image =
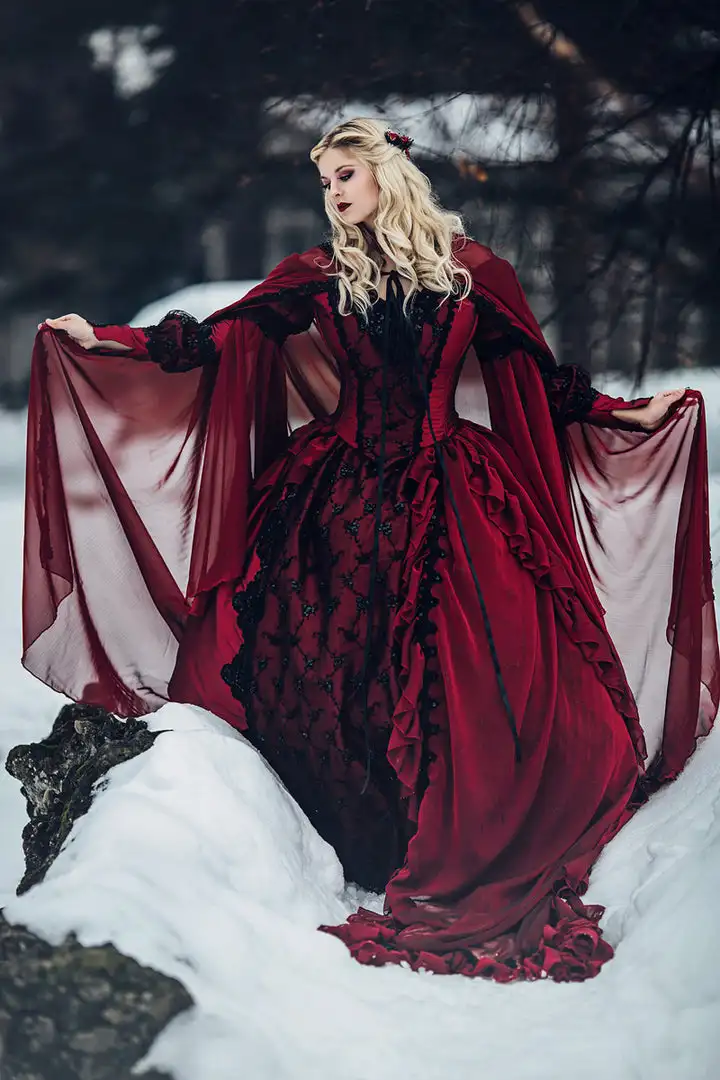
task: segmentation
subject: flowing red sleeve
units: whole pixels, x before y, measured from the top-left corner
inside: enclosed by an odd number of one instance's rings
[[[474,347],[481,364],[490,424],[519,458],[547,522],[555,522],[574,558],[574,570],[588,581],[588,602],[605,620],[635,696],[648,750],[647,785],[669,779],[679,772],[700,738],[709,732],[720,704],[720,663],[714,605],[709,530],[708,464],[704,402],[698,391],[689,391],[657,430],[648,432],[612,416],[612,411],[645,404],[647,398],[629,402],[595,393],[576,368],[570,378],[556,363],[525,298],[512,266],[472,241],[457,253],[471,272],[478,311],[478,327]]]
[[[174,312],[155,329],[105,328],[100,332],[132,345],[132,352],[84,351],[64,335],[45,327],[37,336],[32,360],[28,423],[23,592],[23,665],[40,679],[75,700],[99,704],[121,715],[139,715],[165,703],[179,638],[192,606],[219,582],[240,576],[244,560],[247,511],[253,477],[286,449],[289,438],[288,402],[291,397],[312,415],[325,415],[337,376],[310,329],[314,293],[324,286],[314,253],[290,257],[242,301],[200,323]]]

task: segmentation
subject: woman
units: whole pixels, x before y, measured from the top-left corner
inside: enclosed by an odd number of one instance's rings
[[[384,916],[361,910],[334,933],[366,964],[394,963],[496,978],[586,979],[613,953],[597,927],[602,908],[582,904],[589,868],[649,783],[639,715],[593,584],[613,549],[605,543],[617,501],[664,525],[652,555],[662,579],[646,612],[669,632],[643,645],[642,667],[667,689],[653,754],[653,784],[674,775],[713,720],[718,702],[718,671],[708,552],[704,428],[700,395],[676,390],[631,404],[595,393],[581,369],[557,367],[508,264],[464,235],[460,218],[441,209],[409,155],[410,140],[361,118],[333,128],[310,152],[322,182],[333,241],[286,259],[247,297],[201,323],[174,311],[156,328],[94,327],[76,314],[48,321],[37,338],[31,398],[25,590],[25,664],[51,686],[126,715],[141,714],[169,699],[200,704],[224,718],[254,743],[337,852],[350,879],[387,893]],[[460,419],[454,406],[461,367],[481,362],[491,426]],[[288,435],[288,416],[313,418]],[[622,582],[629,611],[632,568]]]

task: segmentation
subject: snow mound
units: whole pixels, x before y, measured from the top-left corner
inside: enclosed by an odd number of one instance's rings
[[[618,954],[596,980],[583,984],[496,985],[463,978],[416,974],[402,968],[369,969],[354,962],[340,942],[315,930],[319,923],[340,921],[360,903],[379,902],[344,886],[339,863],[260,756],[240,735],[200,708],[170,704],[151,717],[152,728],[164,732],[148,752],[115,768],[102,785],[88,814],[79,821],[44,882],[7,905],[6,915],[54,942],[73,930],[87,946],[111,940],[121,951],[182,981],[197,1002],[194,1010],[173,1022],[159,1039],[146,1062],[172,1070],[178,1080],[236,1080],[240,1074],[259,1080],[378,1080],[411,1074],[427,1080],[501,1075],[512,1080],[549,1080],[581,1070],[584,1080],[709,1080],[717,1075],[711,1038],[718,1021],[720,943],[713,914],[720,885],[720,736],[709,737],[678,782],[656,796],[614,840],[594,871],[589,899],[609,906],[604,926]]]

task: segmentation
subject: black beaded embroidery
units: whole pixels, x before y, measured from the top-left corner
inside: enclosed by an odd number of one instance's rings
[[[581,366],[567,364],[560,365],[552,371],[542,371],[542,376],[553,421],[557,426],[564,426],[583,419],[591,410],[599,392],[592,387],[589,374]]]
[[[433,587],[442,582],[442,576],[438,568],[440,561],[447,557],[446,543],[447,530],[441,508],[438,506],[432,515],[427,537],[427,547],[419,590],[417,611],[413,632],[414,639],[420,646],[425,662],[422,686],[419,697],[419,719],[423,740],[417,796],[421,799],[428,785],[428,769],[436,757],[436,738],[443,729],[443,724],[436,722],[444,718],[444,698],[438,654],[437,637],[437,624],[433,618],[433,612],[439,601],[433,593]]]
[[[434,326],[438,325],[436,317],[439,307],[440,294],[423,289],[414,293],[407,314],[408,320],[413,329],[416,340],[420,339],[424,325],[431,322]],[[379,297],[373,303],[367,315],[359,314],[358,320],[362,328],[367,331],[378,347],[382,341],[383,328],[386,312],[386,300]],[[407,360],[403,353],[401,359]]]
[[[360,797],[365,756],[357,683],[363,659],[363,648],[370,615],[367,602],[373,523],[369,516],[353,517],[354,509],[371,500],[376,487],[374,463],[368,459],[351,466],[351,448],[339,443],[317,474],[301,484],[286,484],[264,521],[254,548],[261,567],[232,600],[244,641],[234,659],[222,668],[222,678],[243,706],[250,740],[256,744],[326,839],[336,847],[350,877],[380,888],[402,857],[404,838],[397,832],[405,818],[398,808],[398,782],[385,757],[396,696],[399,675],[392,661],[387,610],[395,609],[410,525],[407,502],[398,496],[402,475],[390,480],[374,603],[383,616],[374,618],[370,666],[366,676],[372,683],[369,714],[375,762],[370,789]],[[383,824],[384,835],[367,825],[370,818]],[[331,458],[340,454],[344,468]]]
[[[201,323],[188,313],[180,310],[174,310],[169,312],[157,326],[143,328],[147,341],[148,358],[167,372],[178,373],[216,362],[217,354],[212,335],[212,325],[205,323]]]
[[[397,451],[408,456],[418,453],[421,442],[426,411],[426,401],[423,389],[418,384],[418,376],[408,340],[400,335],[391,337],[390,354],[386,375],[388,400],[393,401],[386,417],[386,442],[389,454]],[[382,365],[376,361],[368,362],[349,338],[346,319],[339,310],[339,289],[335,279],[330,279],[328,298],[339,343],[348,358],[356,389],[356,416],[358,445],[371,457],[376,457],[379,451],[382,390]],[[444,306],[438,306],[439,295],[427,290],[422,290],[414,296],[408,319],[417,349],[424,326],[428,323],[432,326],[432,344],[427,356],[423,358],[426,386],[429,391],[440,363],[458,306],[457,300],[451,297]],[[379,299],[372,307],[367,318],[359,312],[355,313],[359,328],[367,333],[379,353],[382,349],[386,303]]]

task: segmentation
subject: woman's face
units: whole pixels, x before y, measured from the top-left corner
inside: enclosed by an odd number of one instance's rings
[[[329,149],[322,154],[317,163],[322,185],[330,202],[334,205],[344,222],[354,225],[366,224],[371,227],[378,205],[379,188],[370,170],[347,150],[341,147]]]

